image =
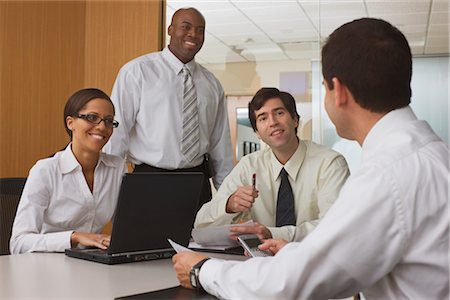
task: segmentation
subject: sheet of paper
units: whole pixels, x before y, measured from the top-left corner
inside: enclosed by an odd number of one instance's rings
[[[177,243],[170,239],[168,239],[169,242],[172,247],[177,253],[182,252],[195,252]]]
[[[240,246],[237,242],[230,239],[231,234],[230,229],[232,227],[241,227],[252,226],[254,225],[253,221],[249,221],[241,224],[231,224],[220,226],[211,226],[203,228],[194,228],[191,234],[193,238],[196,243],[202,246],[212,246],[231,247]]]
[[[191,241],[189,244],[188,248],[190,249],[197,250],[201,250],[206,251],[204,250],[221,251],[225,251],[226,249],[230,249],[230,247],[226,246],[207,246],[201,245],[195,242],[196,241]]]

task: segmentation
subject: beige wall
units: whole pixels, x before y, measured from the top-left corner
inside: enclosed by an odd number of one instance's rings
[[[17,177],[27,176],[29,169],[38,159],[49,156],[66,145],[68,141],[63,125],[63,108],[66,100],[76,90],[86,87],[99,87],[109,94],[119,68],[128,60],[145,53],[160,50],[162,46],[163,2],[150,0],[132,1],[18,1],[0,1],[0,177]]]
[[[280,83],[280,73],[285,72],[311,72],[311,60],[291,60],[289,61],[265,61],[257,62],[235,63],[213,64],[205,64],[204,66],[214,74],[220,81],[225,91],[226,95],[237,96],[253,96],[256,91],[262,87],[279,87]]]
[[[236,108],[248,107],[248,103],[256,92],[262,87],[280,87],[280,74],[284,72],[301,72],[312,73],[311,60],[292,60],[290,61],[270,61],[239,63],[209,64],[203,65],[218,78],[222,85],[227,96],[231,138],[232,141],[234,162],[237,163],[236,150],[236,142],[238,135],[238,130],[236,118]],[[299,137],[306,140],[311,140],[312,136],[311,116],[312,116],[311,102],[312,96],[311,87],[310,85],[308,91],[303,94],[293,95],[297,102],[298,112],[301,116],[298,133]]]

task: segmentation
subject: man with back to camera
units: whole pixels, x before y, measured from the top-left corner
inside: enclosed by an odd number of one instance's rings
[[[120,71],[113,88],[112,99],[117,110],[117,120],[121,123],[120,130],[115,131],[109,142],[105,147],[105,151],[124,157],[135,166],[134,172],[183,171],[199,171],[205,174],[204,188],[199,206],[211,199],[211,190],[208,178],[212,176],[217,189],[233,167],[227,108],[223,89],[214,75],[196,62],[194,58],[203,45],[204,40],[205,20],[201,13],[194,8],[185,8],[175,11],[167,33],[171,37],[169,46],[162,51],[141,56],[125,64]]]
[[[417,119],[410,107],[412,64],[410,48],[404,35],[389,23],[378,19],[364,18],[347,23],[333,32],[322,49],[322,69],[326,93],[324,102],[326,110],[341,137],[357,141],[362,147],[362,161],[360,169],[349,177],[338,198],[314,231],[300,243],[287,243],[282,240],[266,240],[260,249],[270,249],[276,256],[239,262],[209,259],[197,253],[181,253],[173,256],[174,268],[183,287],[192,287],[191,283],[223,298],[323,299],[347,297],[362,292],[366,299],[449,299],[449,220],[448,216],[449,186],[449,148],[433,131],[427,122]],[[189,270],[194,273],[189,282]]]
[[[294,98],[290,94],[274,88],[262,88],[255,95],[249,104],[249,118],[256,135],[269,146],[261,150],[242,157],[238,164],[225,179],[222,185],[212,200],[204,205],[197,214],[195,227],[230,224],[251,219],[258,222],[255,226],[230,228],[233,233],[256,233],[261,239],[274,238],[281,238],[291,241],[300,241],[315,228],[337,197],[341,188],[349,174],[345,159],[338,153],[324,146],[297,138],[299,119]],[[281,196],[284,175],[292,192],[289,205],[284,205]],[[253,187],[253,173],[256,177],[256,185]]]

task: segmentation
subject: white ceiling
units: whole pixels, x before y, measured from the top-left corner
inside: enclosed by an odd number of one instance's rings
[[[206,18],[206,32],[204,46],[195,59],[202,64],[232,62],[280,60],[315,59],[320,57],[320,45],[332,31],[341,25],[354,19],[365,17],[381,18],[393,24],[403,32],[409,41],[413,55],[449,55],[449,19],[450,9],[449,0],[306,0],[195,0],[191,1],[167,0],[167,27],[175,10],[182,7],[196,7]]]

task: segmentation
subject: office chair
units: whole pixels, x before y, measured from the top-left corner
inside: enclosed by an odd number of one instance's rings
[[[26,178],[0,178],[0,255],[10,255],[9,245],[9,241],[11,236],[13,223],[18,205],[26,180]]]

